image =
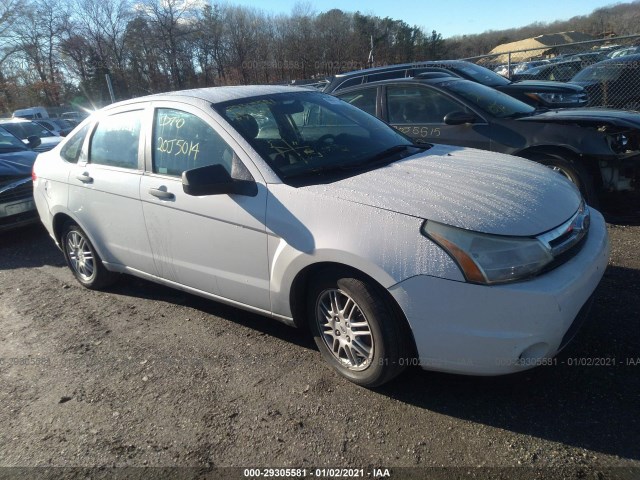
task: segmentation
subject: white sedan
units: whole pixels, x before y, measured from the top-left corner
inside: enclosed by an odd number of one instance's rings
[[[62,250],[75,279],[88,288],[104,288],[124,272],[268,316],[297,327],[310,328],[325,360],[349,380],[368,387],[384,384],[412,363],[430,369],[469,374],[492,375],[519,371],[548,361],[572,338],[608,263],[608,238],[602,215],[585,205],[576,187],[549,168],[518,158],[465,148],[417,144],[372,116],[331,96],[297,87],[225,87],[169,93],[134,99],[107,107],[83,122],[55,150],[39,155],[33,171],[36,206],[44,225]]]

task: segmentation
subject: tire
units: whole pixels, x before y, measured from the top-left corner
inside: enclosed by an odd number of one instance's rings
[[[562,175],[577,186],[588,205],[597,207],[599,203],[596,193],[596,190],[592,176],[583,165],[577,162],[560,156],[552,155],[541,155],[529,158],[548,167]]]
[[[61,238],[61,244],[67,264],[78,282],[85,287],[91,289],[101,289],[114,283],[118,278],[118,274],[108,271],[104,266],[101,260],[84,231],[74,223],[67,223],[64,228]]]
[[[406,355],[410,352],[407,328],[378,288],[366,281],[347,274],[325,272],[317,277],[309,289],[308,306],[309,323],[315,342],[323,357],[339,374],[356,384],[369,388],[379,386],[389,381],[403,371],[409,360]]]

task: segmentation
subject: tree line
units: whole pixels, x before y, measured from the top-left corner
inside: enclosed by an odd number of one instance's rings
[[[89,104],[102,105],[110,101],[104,74],[109,74],[117,100],[157,92],[220,85],[288,82],[295,79],[318,78],[369,65],[372,41],[374,46],[373,58],[374,64],[406,62],[424,58],[440,58],[444,53],[442,35],[398,20],[338,10],[316,13],[303,4],[297,5],[289,15],[274,15],[255,8],[195,0],[67,0],[60,2],[45,0],[0,0],[0,108],[5,114],[20,106],[34,105]]]
[[[109,74],[117,100],[151,93],[209,86],[237,84],[282,83],[298,79],[321,78],[341,72],[371,66],[433,59],[462,58],[486,53],[498,44],[544,33],[575,29],[598,35],[615,27],[617,34],[635,33],[640,15],[640,2],[621,4],[596,11],[591,15],[551,24],[533,24],[525,28],[443,39],[441,33],[395,19],[336,9],[318,13],[307,4],[297,4],[289,15],[274,14],[250,7],[216,3],[211,0],[16,0],[0,0],[0,112],[5,115],[17,108],[34,105],[55,106],[102,106],[111,100],[104,75]]]

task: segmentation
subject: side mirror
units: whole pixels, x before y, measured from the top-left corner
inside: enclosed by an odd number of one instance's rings
[[[27,138],[28,143],[26,144],[29,148],[33,149],[37,147],[41,144],[41,140],[39,136],[32,135]]]
[[[461,111],[455,111],[449,113],[445,116],[443,120],[445,124],[450,125],[455,125],[472,124],[476,122],[476,117],[474,114]]]
[[[221,164],[214,164],[201,167],[185,171],[182,175],[182,183],[184,193],[194,196],[219,195],[222,194],[235,194],[249,196],[253,196],[257,195],[257,186],[254,181],[234,179]]]

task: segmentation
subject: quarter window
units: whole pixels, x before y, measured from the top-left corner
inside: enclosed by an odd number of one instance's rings
[[[233,151],[214,129],[198,117],[192,114],[180,110],[160,108],[156,110],[154,122],[153,147],[153,158],[152,165],[154,173],[176,176],[180,176],[184,171],[209,165],[221,164],[230,174],[232,167]]]
[[[116,167],[134,169],[138,169],[138,149],[140,134],[140,119],[142,110],[110,115],[102,119],[96,128],[92,137],[90,147],[90,163]]]
[[[81,152],[84,141],[89,129],[89,124],[87,124],[79,131],[70,138],[61,149],[61,154],[62,158],[68,162],[73,163],[77,163]]]
[[[377,88],[367,88],[352,92],[337,95],[340,99],[355,106],[368,113],[375,116],[376,112],[376,108]]]

